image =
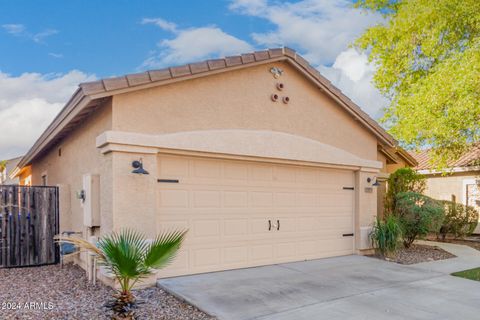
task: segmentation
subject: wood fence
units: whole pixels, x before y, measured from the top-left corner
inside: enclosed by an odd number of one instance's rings
[[[58,188],[38,186],[33,187],[0,185],[0,267],[15,267],[34,266],[59,263],[59,249],[53,238],[59,231]]]

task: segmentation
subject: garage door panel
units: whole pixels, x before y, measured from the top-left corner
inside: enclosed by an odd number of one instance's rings
[[[274,244],[254,244],[250,246],[250,261],[251,263],[256,265],[264,263],[272,263],[274,260]]]
[[[248,266],[248,247],[246,246],[235,246],[237,247],[232,247],[224,248],[223,250],[224,264],[229,267],[243,267]]]
[[[221,222],[219,220],[215,219],[207,219],[203,220],[195,220],[193,223],[194,229],[193,227],[194,236],[197,237],[214,237],[219,238],[220,236],[220,226]]]
[[[193,177],[202,178],[208,178],[217,179],[221,177],[222,173],[222,167],[221,163],[216,160],[204,159],[196,159],[191,162],[193,169]]]
[[[192,249],[192,267],[202,269],[213,269],[221,265],[221,248],[200,248]]]
[[[295,193],[289,192],[279,192],[274,194],[274,199],[273,206],[278,207],[283,207],[283,208],[287,207],[291,207],[295,206],[296,202],[296,197]]]
[[[223,196],[224,206],[229,208],[236,207],[244,207],[248,206],[248,192],[242,191],[224,191]]]
[[[184,178],[188,177],[189,173],[189,162],[188,158],[183,158],[171,156],[163,156],[161,161],[159,163],[159,175],[166,178]]]
[[[318,207],[320,204],[320,192],[300,192],[296,194],[296,200],[295,202],[298,207]]]
[[[281,184],[285,182],[289,184],[294,183],[295,183],[296,179],[296,169],[289,166],[275,166],[273,172],[274,176],[274,180]]]
[[[230,180],[234,180],[247,181],[248,179],[248,165],[239,163],[232,162],[230,163],[225,163],[224,166],[224,178]]]
[[[264,181],[269,182],[273,181],[273,169],[271,165],[263,164],[253,164],[249,165],[249,177],[250,181],[254,182],[257,181]]]
[[[263,218],[250,218],[250,231],[251,239],[255,239],[255,237],[262,236],[266,236],[271,239],[270,233],[271,234],[270,230],[269,229],[269,220],[272,220],[267,217]]]
[[[159,198],[160,206],[167,208],[175,207],[186,208],[189,206],[189,191],[187,190],[161,190],[159,193]]]
[[[317,184],[321,181],[320,180],[319,170],[315,168],[297,168],[296,173],[296,180],[297,184],[301,185],[305,185],[305,186],[313,184]]]
[[[275,257],[276,257],[275,261],[276,263],[285,262],[296,258],[297,256],[296,244],[293,242],[284,242],[280,243],[275,244]]]
[[[159,276],[171,276],[294,261],[353,253],[353,239],[341,235],[353,232],[353,213],[354,195],[351,190],[344,190],[343,186],[353,186],[353,173],[348,171],[255,162],[211,159],[181,156],[159,156],[159,171],[162,178],[179,179],[177,184],[158,183],[158,223],[160,230],[175,228],[189,228],[187,238],[175,263],[161,272]],[[280,229],[276,231],[278,219],[280,223]]]
[[[237,237],[237,238],[244,239],[249,232],[249,223],[248,219],[225,219],[224,222],[224,236],[227,238],[231,239]]]
[[[221,206],[221,192],[219,191],[211,191],[202,190],[198,191],[192,191],[193,201],[193,207],[205,207],[220,208]]]
[[[250,203],[250,207],[271,207],[273,204],[273,193],[271,192],[265,192],[253,191],[249,193],[250,197],[249,196]]]

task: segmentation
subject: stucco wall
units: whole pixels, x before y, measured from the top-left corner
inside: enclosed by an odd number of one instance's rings
[[[32,185],[42,185],[42,175],[47,174],[47,184],[52,186],[59,185],[68,186],[60,189],[69,195],[62,194],[60,199],[69,199],[70,206],[62,206],[64,210],[60,214],[60,231],[69,230],[84,232],[83,221],[83,209],[80,202],[76,197],[76,192],[83,188],[83,175],[88,173],[101,175],[100,188],[102,196],[101,208],[102,216],[102,232],[110,230],[112,226],[111,190],[112,186],[111,173],[111,156],[101,154],[96,147],[95,140],[97,136],[106,130],[110,130],[112,125],[111,108],[110,100],[76,128],[69,135],[54,146],[44,155],[32,163],[31,170]],[[20,178],[25,179],[31,172],[27,171]],[[61,148],[61,156],[59,151]]]
[[[426,176],[427,188],[425,193],[429,196],[436,199],[445,200],[452,200],[452,195],[455,195],[457,202],[463,203],[464,195],[463,180],[480,179],[480,172],[470,172],[468,173],[456,173],[451,175],[441,176],[443,175]]]
[[[480,179],[480,172],[468,172],[464,173],[456,173],[443,176],[439,174],[426,176],[427,187],[425,193],[427,195],[435,199],[446,200],[452,200],[453,195],[458,203],[466,204],[466,190],[464,184],[467,180],[470,185],[474,179],[475,180]],[[480,220],[478,226],[473,232],[479,234],[480,232]],[[476,205],[477,210],[480,208]]]
[[[242,129],[279,131],[307,137],[346,150],[365,159],[377,160],[377,139],[357,122],[336,102],[323,93],[301,74],[287,63],[276,63],[233,71],[136,92],[123,94],[113,97],[113,130],[138,132],[152,134],[214,129]],[[279,79],[275,79],[269,71],[272,66],[281,67],[285,72]],[[270,97],[274,93],[291,98],[289,103],[273,102]],[[284,91],[277,91],[276,85],[279,81],[285,85]]]

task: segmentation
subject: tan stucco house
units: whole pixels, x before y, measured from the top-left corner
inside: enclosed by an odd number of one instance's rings
[[[416,165],[415,160],[399,147],[389,134],[299,55],[286,47],[146,72],[81,84],[68,103],[21,161],[15,173],[23,181],[30,179],[32,184],[59,185],[61,200],[61,230],[81,231],[85,237],[128,227],[140,230],[151,236],[162,230],[173,228],[188,228],[188,235],[180,254],[172,265],[159,273],[158,277],[182,275],[358,253],[370,249],[368,234],[377,210],[377,181],[399,166]]]
[[[0,185],[19,185],[20,183],[19,178],[15,176],[11,177],[10,178],[10,173],[14,171],[22,157],[16,157],[6,160],[5,161],[5,166],[4,168],[0,168]]]
[[[453,200],[459,203],[472,206],[480,212],[480,143],[471,148],[456,160],[448,163],[448,167],[442,170],[438,170],[429,157],[429,151],[426,150],[412,154],[419,163],[415,168],[418,172],[425,176],[427,188],[425,194],[435,199],[446,200]],[[480,233],[480,226],[476,228],[475,233]]]

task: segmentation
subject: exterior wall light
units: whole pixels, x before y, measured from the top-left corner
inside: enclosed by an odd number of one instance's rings
[[[368,183],[371,183],[373,180],[374,179],[376,180],[372,183],[372,187],[373,186],[377,187],[380,186],[380,183],[379,183],[377,178],[376,177],[372,178],[368,177],[367,180]]]
[[[76,192],[76,198],[80,200],[81,200],[82,203],[85,202],[86,198],[86,194],[85,190],[82,189],[82,190]]]
[[[147,175],[150,173],[144,169],[143,166],[142,160],[140,158],[140,161],[136,160],[132,162],[132,167],[135,169],[132,172],[132,173],[137,174],[143,174]]]

